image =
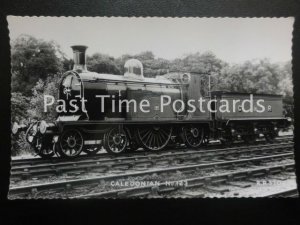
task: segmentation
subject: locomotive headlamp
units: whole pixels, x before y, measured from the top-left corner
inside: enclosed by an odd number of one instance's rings
[[[42,120],[39,124],[39,131],[41,134],[45,134],[47,130],[48,124],[47,125],[46,121]]]

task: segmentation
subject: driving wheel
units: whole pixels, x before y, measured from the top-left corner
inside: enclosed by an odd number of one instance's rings
[[[137,133],[138,131],[138,137],[141,143],[147,150],[156,151],[161,150],[165,147],[166,147],[171,137],[172,133],[172,127],[168,126],[163,126],[155,125],[153,126],[147,126],[138,128]]]

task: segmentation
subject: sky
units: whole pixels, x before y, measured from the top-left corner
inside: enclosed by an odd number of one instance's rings
[[[87,54],[90,55],[97,52],[110,55],[114,57],[118,57],[124,54],[137,54],[144,51],[152,51],[156,57],[168,59],[178,58],[190,53],[210,51],[214,53],[218,58],[230,63],[240,63],[247,60],[267,58],[274,62],[285,62],[292,59],[291,51],[292,45],[292,35],[294,18],[160,18],[156,17],[152,18],[104,17],[30,17],[8,16],[8,21],[11,41],[22,34],[28,34],[40,39],[56,41],[69,58],[72,58],[72,54],[71,45],[79,44],[88,46]]]

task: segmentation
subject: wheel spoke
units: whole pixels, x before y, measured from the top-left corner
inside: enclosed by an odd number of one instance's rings
[[[61,138],[60,145],[61,151],[63,155],[71,157],[71,156],[75,156],[79,155],[82,149],[83,149],[83,145],[84,141],[79,131],[75,129],[76,130],[68,130],[63,133]]]
[[[157,133],[154,138],[154,143],[155,147],[157,147],[158,149],[159,145],[157,139],[158,141]]]
[[[126,134],[123,129],[112,128],[112,129],[105,134],[104,143],[104,145],[107,151],[111,153],[119,153],[126,149],[127,143],[127,138]]]
[[[147,135],[152,131],[150,130],[148,130],[142,137],[143,140],[146,136]]]
[[[151,133],[149,142],[148,142],[150,147],[152,147],[153,133]]]
[[[150,135],[148,135],[146,140],[145,143],[149,143],[148,142],[152,135],[151,131],[149,134]]]
[[[151,126],[147,126],[147,128],[139,129],[138,132],[138,136],[141,142],[146,149],[153,150],[159,150],[166,146],[170,139],[172,130],[171,128],[160,127],[156,125],[155,127]]]
[[[162,145],[163,143],[161,135],[158,135],[159,143],[159,145]]]
[[[170,136],[169,135],[165,130],[161,129],[161,133],[166,137]]]
[[[201,145],[203,137],[203,130],[199,128],[198,128],[190,127],[192,128],[187,128],[183,130],[186,141],[186,144],[190,147],[199,147]],[[197,134],[196,136],[194,135]]]

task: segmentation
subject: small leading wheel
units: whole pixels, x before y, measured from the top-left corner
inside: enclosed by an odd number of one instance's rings
[[[128,139],[124,129],[123,129],[119,127],[112,127],[104,136],[104,147],[108,153],[113,154],[119,154],[125,151],[128,144]]]
[[[155,126],[151,126],[139,127],[137,131],[138,133],[138,137],[141,143],[147,150],[156,151],[161,150],[165,147],[166,147],[171,137],[172,133],[172,127],[168,126],[164,126],[154,125]]]
[[[84,152],[88,154],[89,155],[95,155],[100,151],[101,147],[101,145],[86,145],[88,146],[84,146],[83,151]]]
[[[34,123],[27,129],[25,138],[31,145],[33,147],[35,151],[41,158],[48,159],[54,156],[54,151],[53,147],[52,138],[48,136],[44,137],[43,137],[37,132],[38,128],[37,123]]]
[[[59,150],[59,154],[64,157],[71,158],[75,157],[79,155],[83,149],[84,144],[84,140],[82,135],[80,131],[76,129],[68,129],[63,132],[59,140],[59,146],[58,144]]]
[[[188,126],[183,129],[183,132],[185,143],[188,147],[194,148],[198,148],[202,143],[204,138],[204,131],[203,127],[196,127],[192,125]]]

